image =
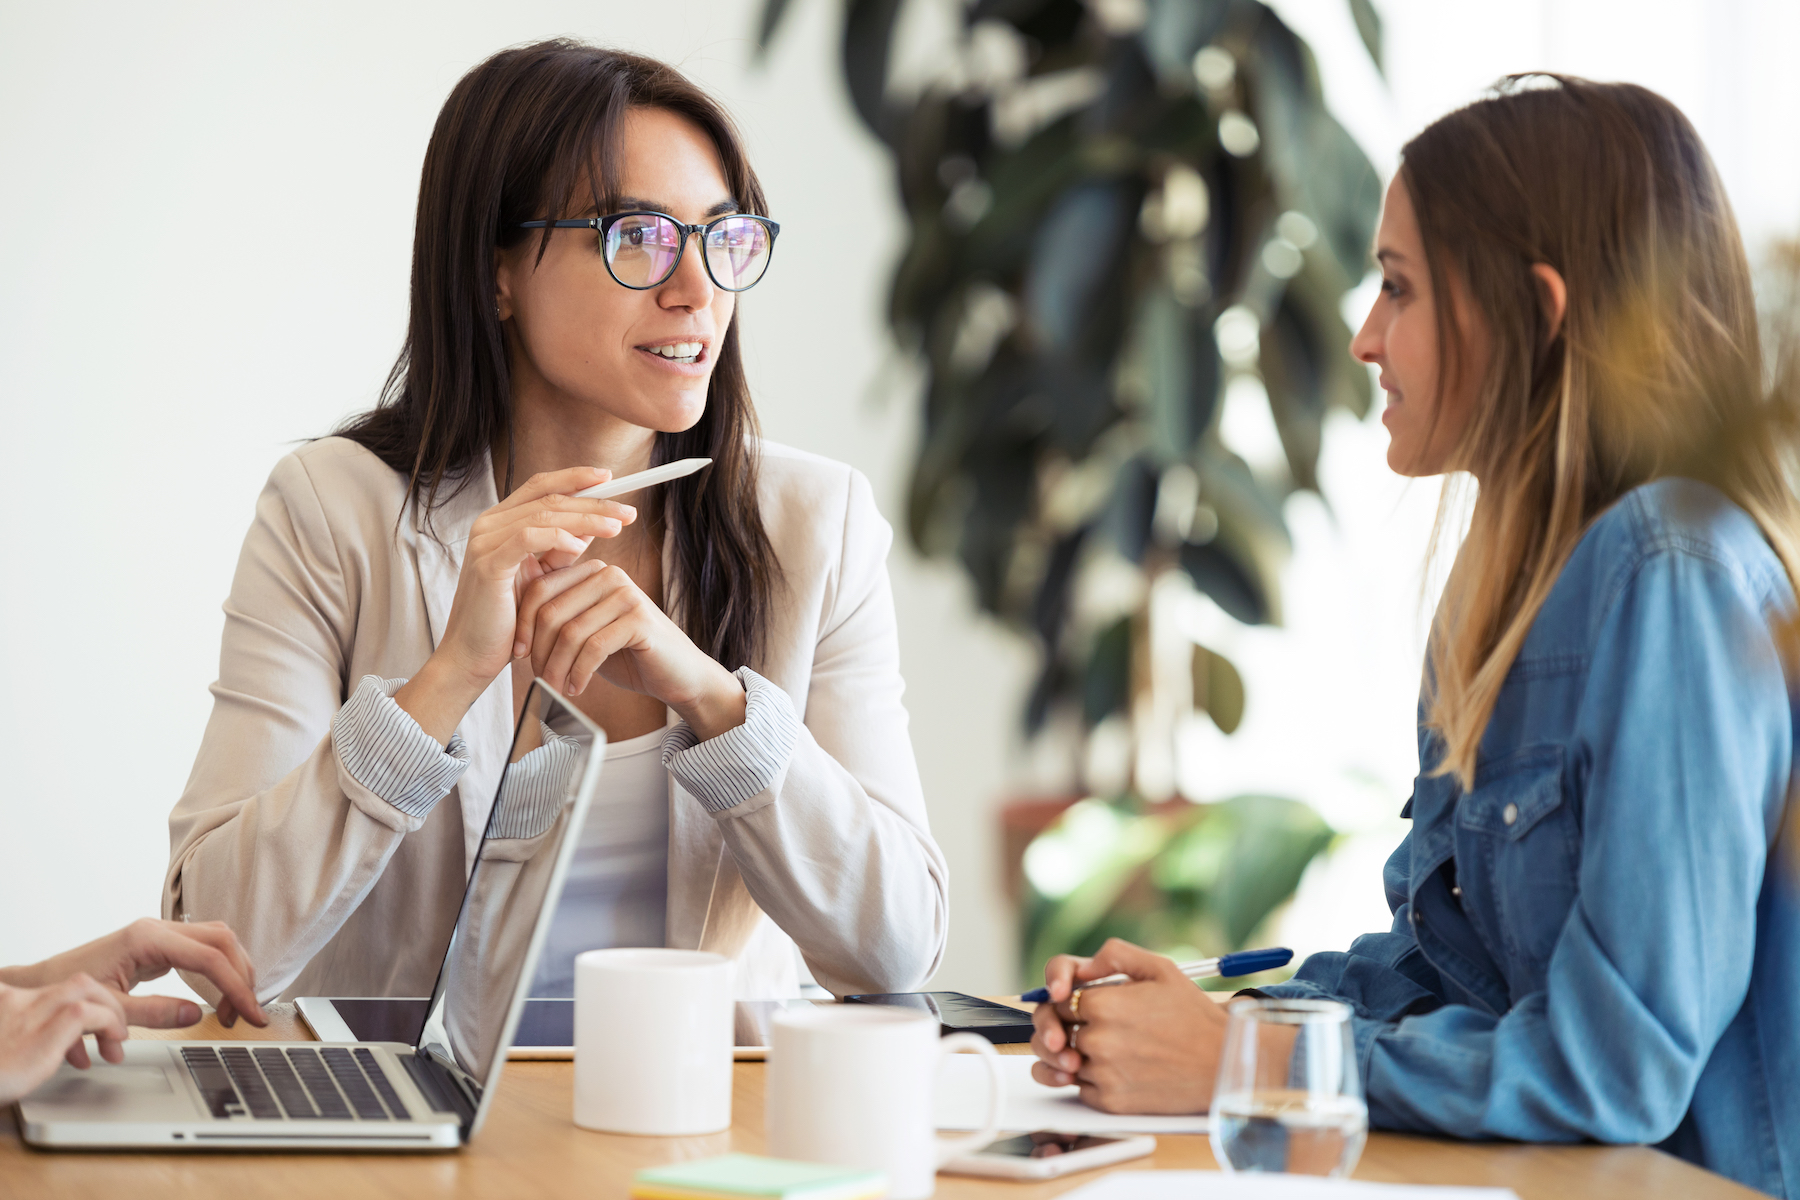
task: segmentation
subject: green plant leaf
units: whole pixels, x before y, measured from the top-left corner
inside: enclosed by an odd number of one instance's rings
[[[1349,286],[1361,280],[1369,269],[1370,249],[1381,206],[1381,182],[1370,161],[1348,131],[1327,112],[1319,108],[1309,119],[1305,151],[1307,165],[1292,206],[1301,208],[1313,215],[1327,244],[1341,266]]]
[[[1263,324],[1260,346],[1260,366],[1272,413],[1293,479],[1302,488],[1318,491],[1317,471],[1325,409],[1325,356],[1329,350],[1321,344],[1324,338],[1286,294],[1271,319]]]
[[[1241,722],[1245,704],[1245,690],[1241,674],[1229,660],[1203,646],[1196,645],[1193,650],[1191,669],[1195,708],[1207,713],[1222,732],[1228,734],[1235,732]]]
[[[1217,33],[1231,7],[1230,0],[1149,0],[1147,18],[1139,36],[1144,55],[1154,67],[1163,87],[1193,89],[1196,83],[1191,66],[1194,55]]]
[[[1167,844],[1171,830],[1169,822],[1149,814],[1125,814],[1119,833],[1100,863],[1092,868],[1090,874],[1069,894],[1043,910],[1043,920],[1029,944],[1025,962],[1040,965],[1052,955],[1090,946],[1096,929],[1106,921],[1120,899]],[[1079,805],[1060,818],[1058,824],[1068,821]]]
[[[1126,616],[1105,629],[1095,640],[1083,679],[1082,689],[1084,718],[1089,727],[1097,725],[1107,717],[1125,709],[1130,696],[1131,620]]]
[[[1179,553],[1180,566],[1189,574],[1197,590],[1210,597],[1232,617],[1246,624],[1268,624],[1271,614],[1268,596],[1257,579],[1238,560],[1215,543],[1200,545],[1189,543],[1182,546]]]
[[[1154,465],[1139,456],[1120,469],[1114,494],[1103,521],[1103,531],[1122,556],[1134,563],[1141,563],[1151,544],[1152,526],[1158,491],[1159,477]]]
[[[842,50],[844,74],[854,108],[866,127],[884,142],[893,143],[897,135],[887,114],[885,102],[890,45],[902,0],[849,0],[845,17]]]
[[[1385,74],[1383,58],[1383,28],[1381,18],[1370,0],[1348,0],[1356,28],[1377,70]]]
[[[1106,318],[1100,302],[1109,291],[1117,291],[1123,282],[1117,278],[1129,266],[1129,258],[1121,252],[1135,212],[1132,193],[1122,181],[1090,180],[1071,188],[1059,198],[1043,220],[1036,237],[1024,295],[1026,316],[1037,339],[1054,354],[1089,334],[1091,325]]]
[[[765,0],[759,22],[756,41],[755,56],[759,61],[765,58],[773,42],[776,33],[790,5],[790,0]]]
[[[1222,802],[1237,815],[1238,827],[1232,851],[1218,878],[1211,903],[1221,922],[1231,950],[1241,948],[1266,918],[1293,894],[1308,864],[1332,842],[1336,833],[1308,806],[1282,797],[1249,795]]]
[[[1027,36],[1050,46],[1058,46],[1071,41],[1080,30],[1087,16],[1082,0],[978,0],[965,18],[970,25],[989,19],[1005,21]]]
[[[1151,426],[1150,454],[1161,465],[1194,460],[1196,445],[1212,425],[1221,387],[1222,370],[1216,343],[1208,326],[1211,311],[1179,303],[1167,285],[1158,283],[1141,300],[1131,336],[1147,392],[1149,421]]]
[[[1206,896],[1213,891],[1231,855],[1240,823],[1236,812],[1225,805],[1193,805],[1151,867],[1151,881],[1174,904],[1182,904],[1191,910],[1204,906]]]

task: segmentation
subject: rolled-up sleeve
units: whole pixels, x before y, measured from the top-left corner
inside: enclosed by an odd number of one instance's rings
[[[440,746],[393,698],[407,680],[384,680],[371,674],[362,678],[353,694],[332,720],[333,745],[347,792],[357,788],[415,818],[423,819],[455,784],[469,764],[469,755],[460,734],[453,734],[448,746]]]
[[[560,735],[540,722],[540,744],[508,767],[488,826],[487,837],[506,839],[529,839],[539,837],[550,828],[568,793],[576,771],[583,761],[583,745],[575,739]]]
[[[742,725],[703,742],[685,721],[679,722],[664,736],[661,761],[681,785],[711,812],[720,813],[736,806],[770,787],[786,767],[801,726],[786,693],[747,667],[734,672],[746,692],[746,715]]]

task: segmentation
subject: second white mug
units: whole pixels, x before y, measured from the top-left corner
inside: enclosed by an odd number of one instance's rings
[[[575,957],[575,1124],[586,1128],[615,1133],[658,1135],[698,1135],[730,1128],[734,1029],[733,964],[721,955],[695,951],[647,948],[590,950]]]
[[[939,1038],[939,1024],[928,1015],[886,1006],[845,1005],[783,1011],[771,1019],[766,1106],[766,1150],[771,1156],[882,1171],[890,1180],[889,1200],[920,1200],[934,1194],[936,1169],[951,1157],[974,1152],[994,1141],[1005,1095],[998,1056],[992,1045],[976,1034],[959,1033]],[[992,1090],[984,1129],[974,1134],[952,1138],[936,1137],[933,1118],[934,1085],[941,1056],[961,1049],[985,1055]]]

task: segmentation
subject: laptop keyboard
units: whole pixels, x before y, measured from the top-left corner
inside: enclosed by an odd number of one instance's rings
[[[368,1048],[228,1047],[187,1046],[180,1053],[211,1115],[217,1118],[249,1117],[257,1119],[411,1120],[402,1101]]]

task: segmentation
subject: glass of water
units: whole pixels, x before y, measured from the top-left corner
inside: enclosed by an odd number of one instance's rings
[[[1349,1175],[1358,1160],[1366,1138],[1367,1114],[1347,1005],[1334,1001],[1245,998],[1228,1005],[1229,1021],[1212,1107],[1211,1144],[1219,1164],[1228,1171],[1264,1171],[1340,1177]]]

